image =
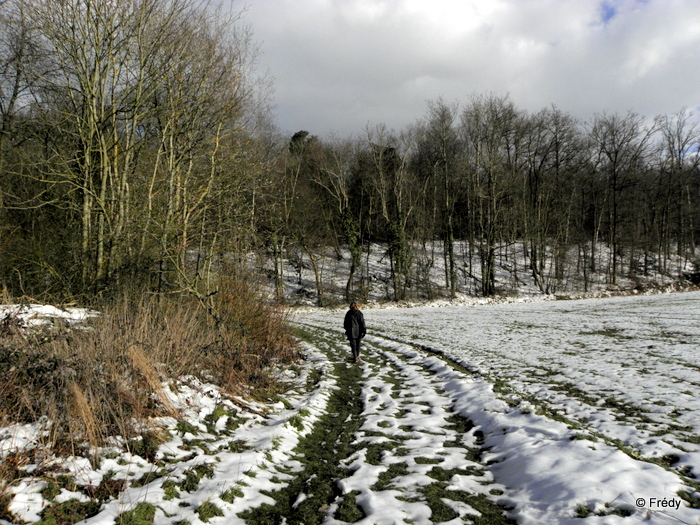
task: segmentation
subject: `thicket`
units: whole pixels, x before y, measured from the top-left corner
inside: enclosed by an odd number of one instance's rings
[[[180,417],[172,397],[180,382],[189,378],[219,385],[224,392],[241,396],[270,395],[279,388],[269,368],[291,363],[297,356],[297,346],[288,329],[286,311],[268,304],[245,282],[228,280],[222,283],[213,305],[219,314],[218,321],[199,305],[196,298],[126,293],[103,305],[102,311],[77,329],[54,324],[40,329],[23,328],[16,317],[9,316],[4,319],[0,331],[0,424],[45,422],[47,432],[45,447],[60,452],[86,451],[85,446],[102,446],[109,437],[119,435],[128,440],[138,436],[148,427],[147,419],[161,416]]]
[[[35,0],[7,0],[0,11],[0,281],[12,295],[69,300],[92,298],[135,283],[150,291],[191,294],[204,298],[215,291],[215,276],[224,265],[238,273],[235,259],[250,249],[256,193],[264,192],[273,182],[265,179],[269,156],[263,133],[266,128],[267,81],[254,73],[257,49],[240,15],[199,0],[144,0],[132,1],[68,0],[52,3]]]

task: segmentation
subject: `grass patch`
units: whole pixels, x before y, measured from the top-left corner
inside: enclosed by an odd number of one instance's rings
[[[335,517],[338,520],[350,523],[355,523],[365,518],[366,514],[362,508],[356,502],[357,491],[353,491],[343,496],[336,512]]]
[[[445,428],[451,429],[461,434],[467,433],[474,428],[473,422],[468,419],[457,414],[452,414],[444,419],[450,424]]]
[[[442,458],[434,458],[416,457],[415,460],[416,464],[438,464],[443,462],[445,460]]]
[[[459,517],[459,514],[446,504],[443,500],[447,494],[442,485],[436,484],[432,484],[425,487],[421,490],[426,499],[431,512],[430,518],[433,523],[437,523],[454,520]]]
[[[679,497],[688,503],[690,507],[696,509],[700,509],[700,497],[697,492],[682,491],[678,491],[677,493]]]
[[[200,480],[205,477],[212,478],[214,474],[214,469],[208,465],[198,465],[185,471],[184,474],[185,479],[178,484],[181,489],[187,492],[194,492],[198,488]]]
[[[41,519],[36,525],[68,525],[73,524],[93,516],[99,512],[101,505],[99,501],[80,502],[77,500],[73,499],[62,503],[50,505],[40,513]]]
[[[173,480],[166,480],[161,487],[164,491],[165,494],[164,497],[165,500],[171,500],[176,498],[180,498],[180,494],[178,490],[179,484]]]
[[[182,436],[188,433],[192,435],[198,435],[199,429],[190,423],[186,421],[181,420],[176,423],[176,431]]]
[[[77,486],[73,477],[65,475],[60,475],[53,479],[49,478],[46,483],[45,487],[41,490],[41,494],[46,500],[52,501],[57,497],[64,488],[69,491],[77,491]]]
[[[387,470],[379,475],[378,480],[371,488],[371,490],[378,491],[387,490],[391,486],[393,479],[407,475],[408,475],[408,465],[402,462],[400,463],[395,463],[390,465]]]
[[[577,505],[576,510],[575,517],[580,518],[585,518],[593,516],[603,517],[612,515],[622,517],[628,517],[633,515],[634,511],[627,508],[616,507],[606,502],[605,506],[605,510],[593,511],[583,504]]]
[[[456,468],[454,469],[444,469],[439,467],[435,467],[427,473],[428,476],[441,482],[448,483],[455,475],[472,476],[479,476],[483,475],[483,469],[472,467],[465,469]]]
[[[431,521],[435,523],[453,520],[459,517],[453,508],[446,504],[443,500],[449,500],[464,503],[480,514],[468,514],[468,521],[476,525],[513,525],[517,523],[505,515],[505,510],[499,506],[495,502],[483,495],[476,496],[462,491],[446,490],[447,483],[437,482],[423,487],[420,491],[424,496],[432,512]]]
[[[239,487],[232,487],[221,494],[220,499],[228,503],[233,503],[236,498],[240,498],[244,496],[242,489]]]
[[[308,416],[309,412],[303,409],[296,414],[290,417],[288,420],[289,425],[301,432],[304,430],[304,426],[303,422],[304,418]]]
[[[225,426],[226,430],[231,431],[238,427],[240,423],[231,410],[223,405],[217,404],[212,412],[204,417],[203,421],[209,433],[215,435],[219,433],[216,428],[218,422],[221,418],[226,417]]]
[[[155,508],[151,503],[141,502],[133,510],[123,513],[116,519],[115,524],[118,525],[147,525],[152,524],[155,516]]]
[[[160,469],[162,470],[149,472],[145,474],[139,479],[132,483],[131,487],[141,487],[166,476],[170,473],[164,469]]]
[[[164,430],[151,430],[149,431],[141,432],[139,436],[129,442],[127,448],[133,454],[139,456],[152,463],[156,461],[156,456],[160,446],[171,438],[170,434]]]
[[[305,470],[292,479],[285,488],[278,491],[265,493],[276,501],[275,505],[264,504],[238,516],[250,524],[272,523],[281,523],[284,518],[289,523],[320,523],[324,508],[341,495],[336,480],[347,476],[348,472],[340,465],[339,460],[350,456],[356,449],[354,433],[359,429],[360,421],[357,417],[363,410],[359,394],[361,383],[361,367],[339,363],[335,367],[339,388],[333,390],[328,402],[327,413],[321,417],[312,431],[301,439],[295,452],[303,456]],[[295,506],[298,496],[303,493],[307,495],[306,499]]]
[[[118,497],[119,493],[124,490],[126,484],[124,480],[113,479],[113,473],[111,472],[104,476],[99,486],[94,489],[87,488],[86,491],[91,498],[101,502],[109,500]]]
[[[252,448],[248,443],[243,440],[233,440],[228,443],[228,451],[235,453],[240,453],[244,451],[249,450]]]
[[[393,440],[382,441],[384,442],[372,443],[366,447],[365,460],[368,464],[375,465],[381,465],[381,461],[382,457],[386,451],[394,451],[399,447],[399,443]]]
[[[224,516],[223,511],[217,506],[210,501],[206,501],[194,511],[199,515],[200,520],[206,523],[212,518],[216,517],[220,517]]]
[[[323,377],[323,371],[318,367],[311,370],[308,375],[306,384],[307,390],[311,390],[316,387]]]

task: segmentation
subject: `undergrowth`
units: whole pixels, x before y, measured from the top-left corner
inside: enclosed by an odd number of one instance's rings
[[[121,435],[133,450],[148,458],[167,436],[157,431],[144,431],[143,422],[152,417],[165,415],[180,418],[165,388],[174,388],[174,379],[186,376],[217,384],[226,393],[249,396],[257,389],[273,393],[279,386],[270,371],[275,365],[291,362],[297,355],[297,347],[287,323],[287,311],[267,304],[261,294],[245,281],[229,280],[221,283],[217,293],[211,297],[209,309],[203,308],[200,301],[191,296],[150,294],[137,289],[93,306],[100,313],[75,330],[58,324],[38,329],[25,329],[18,318],[6,317],[0,325],[0,425],[43,422],[47,431],[44,446],[59,454],[89,453],[112,436]],[[12,481],[14,471],[7,457],[0,459],[0,484]]]

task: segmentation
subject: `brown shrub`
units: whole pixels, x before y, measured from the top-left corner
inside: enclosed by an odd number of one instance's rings
[[[261,295],[244,282],[234,280],[222,283],[212,303],[218,315],[212,316],[191,296],[162,296],[134,292],[128,293],[100,309],[101,314],[89,322],[89,329],[21,333],[15,330],[0,330],[0,374],[4,378],[0,385],[0,422],[33,422],[45,415],[53,421],[52,445],[75,447],[75,441],[88,442],[94,446],[108,436],[121,435],[127,438],[137,436],[143,430],[132,428],[131,422],[158,415],[177,416],[177,410],[162,387],[168,379],[191,375],[216,383],[231,393],[242,394],[257,387],[268,389],[276,383],[268,372],[271,365],[288,362],[296,356],[296,346],[287,323],[287,312],[265,303]]]

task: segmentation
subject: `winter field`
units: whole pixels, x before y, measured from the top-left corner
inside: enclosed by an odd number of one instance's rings
[[[405,362],[419,363],[442,379],[442,390],[449,392],[450,406],[484,433],[482,459],[495,481],[507,488],[498,501],[518,523],[575,523],[574,516],[587,516],[586,522],[610,523],[648,520],[659,523],[699,523],[700,513],[679,496],[679,491],[697,507],[695,477],[700,470],[700,293],[687,293],[577,301],[534,302],[466,307],[387,309],[365,311],[372,334],[379,334],[369,342],[389,347]],[[311,324],[330,327],[338,320],[327,314],[310,315]],[[468,369],[462,377],[454,371],[454,362]],[[625,517],[594,517],[595,514],[632,514]],[[447,364],[434,355],[448,357]]]
[[[152,422],[168,430],[168,440],[149,455],[127,454],[118,441],[90,457],[57,458],[35,453],[27,456],[42,460],[23,464],[16,481],[0,490],[13,517],[0,523],[74,523],[64,516],[82,509],[85,524],[315,523],[338,524],[520,523],[533,524],[700,523],[700,356],[700,292],[564,301],[536,301],[460,306],[364,309],[369,331],[364,343],[362,364],[349,363],[349,350],[341,331],[344,310],[301,309],[295,315],[306,359],[299,367],[278,372],[290,383],[289,393],[268,405],[222,396],[215,387],[186,378],[164,389],[182,417]],[[40,449],[50,421],[0,430],[0,450],[3,456]],[[62,313],[71,318],[81,312]]]

